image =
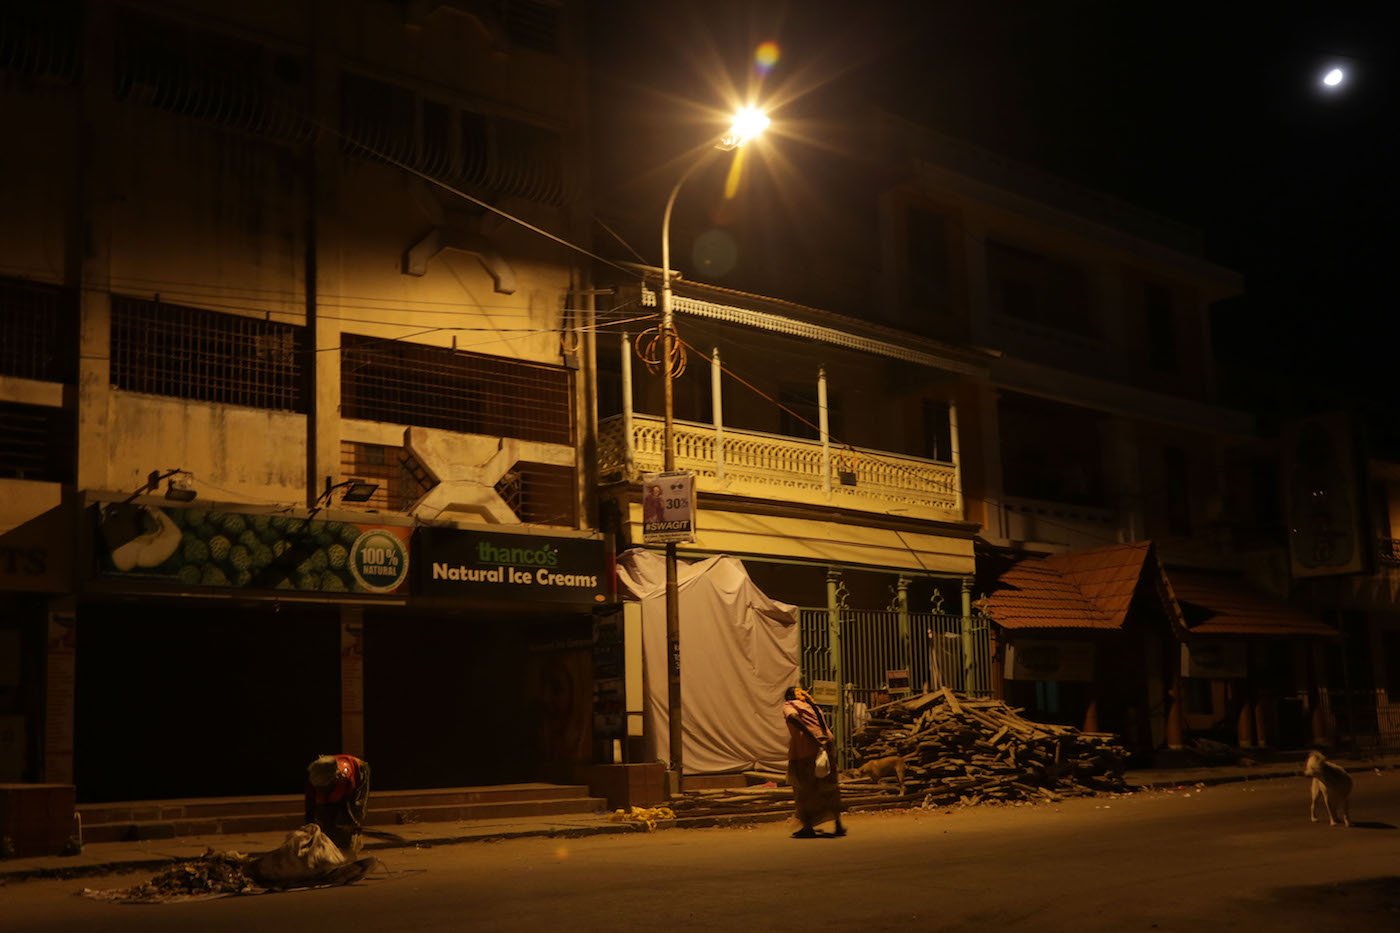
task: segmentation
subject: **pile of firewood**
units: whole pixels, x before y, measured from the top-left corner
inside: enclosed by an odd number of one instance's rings
[[[1073,728],[1028,721],[1001,700],[962,697],[946,689],[876,707],[866,723],[852,738],[852,767],[841,774],[841,798],[846,809],[884,808],[904,803],[926,807],[1031,801],[1041,802],[1127,790],[1122,771],[1128,754],[1110,733],[1084,733]],[[745,776],[758,783],[748,787],[690,791],[668,802],[679,819],[790,812],[794,797],[783,776],[752,773]],[[904,766],[903,794],[892,768],[870,768],[889,772],[878,779],[860,771],[861,765],[899,756]]]
[[[1111,734],[1081,732],[1070,727],[1030,722],[1000,700],[960,697],[947,688],[872,709],[869,721],[851,738],[854,767],[898,755],[904,762],[904,797],[920,799],[927,805],[1044,800],[1126,790],[1123,772],[1128,753]],[[842,788],[858,792],[878,789],[898,795],[898,784],[892,775],[879,781],[850,770]]]

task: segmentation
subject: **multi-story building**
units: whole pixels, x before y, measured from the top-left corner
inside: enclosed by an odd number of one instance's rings
[[[304,763],[325,752],[368,753],[381,789],[549,779],[590,757],[592,608],[609,598],[604,541],[594,531],[581,451],[589,444],[588,379],[579,377],[590,299],[575,247],[586,243],[584,87],[573,10],[555,3],[129,3],[9,4],[0,14],[0,100],[9,141],[0,157],[0,418],[0,780],[76,782],[80,801],[300,791]]]
[[[995,640],[987,682],[979,684],[965,652],[959,687],[997,691],[1040,716],[1120,732],[1141,748],[1181,744],[1188,730],[1253,745],[1325,737],[1326,650],[1336,631],[1288,604],[1281,537],[1249,538],[1252,523],[1233,520],[1242,495],[1268,496],[1252,418],[1216,403],[1209,324],[1213,305],[1240,292],[1240,276],[1203,260],[1192,230],[895,118],[881,117],[846,133],[875,155],[857,158],[794,153],[786,183],[820,191],[821,216],[789,230],[778,181],[735,208],[711,191],[682,199],[673,254],[682,257],[674,311],[691,357],[675,391],[680,466],[698,471],[702,515],[690,554],[739,554],[772,596],[810,607],[844,607],[843,621],[897,607],[953,609],[960,589],[981,597]],[[603,413],[601,475],[621,542],[640,542],[639,475],[660,468],[660,382],[624,343],[627,366],[599,357]],[[938,671],[940,636],[979,632],[982,619],[970,619],[960,633],[927,626],[932,641],[899,651],[842,640],[846,671],[861,670],[860,700],[898,688],[884,679]],[[828,571],[839,572],[843,599],[827,600],[819,585]],[[740,289],[799,296],[825,311]],[[646,218],[638,214],[631,231],[646,237]],[[620,300],[649,305],[646,291]],[[878,652],[884,665],[852,656]]]

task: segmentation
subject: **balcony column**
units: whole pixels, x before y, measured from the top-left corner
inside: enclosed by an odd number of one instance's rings
[[[820,366],[818,374],[818,397],[819,431],[824,492],[829,498],[831,491],[831,474],[827,384],[825,368]]]
[[[962,692],[971,695],[979,692],[974,682],[976,671],[974,660],[974,648],[972,608],[972,592],[974,581],[972,577],[966,576],[961,579],[961,638],[963,654],[963,666],[961,684]]]
[[[722,368],[719,347],[714,347],[712,351],[711,374],[712,407],[715,436],[715,459],[716,477],[722,483],[725,478],[725,455],[722,404]]]
[[[948,399],[948,413],[950,444],[951,448],[950,455],[954,465],[953,490],[955,502],[954,511],[960,517],[966,518],[964,514],[961,447],[959,436],[959,427],[957,401],[953,398]]]
[[[631,362],[632,357],[630,335],[624,331],[621,335],[620,351],[621,355],[620,362],[622,406],[622,431],[623,437],[625,474],[629,480],[633,476],[635,461],[635,443],[633,429],[633,384]]]
[[[910,578],[901,574],[897,579],[895,608],[897,612],[899,632],[903,647],[903,655],[906,664],[912,664],[911,625],[909,612],[908,593]],[[925,692],[930,688],[926,682],[923,686]]]

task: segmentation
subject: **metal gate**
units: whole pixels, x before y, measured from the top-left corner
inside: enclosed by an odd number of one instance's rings
[[[828,711],[833,730],[837,735],[840,766],[845,767],[850,763],[850,736],[864,724],[871,707],[902,697],[947,687],[964,694],[987,697],[991,692],[991,657],[990,634],[985,618],[976,612],[969,617],[943,613],[920,613],[891,610],[868,611],[801,608],[801,679]]]

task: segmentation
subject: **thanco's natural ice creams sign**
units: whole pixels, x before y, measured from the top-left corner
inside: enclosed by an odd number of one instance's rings
[[[100,538],[108,545],[100,568],[106,575],[162,579],[179,585],[344,593],[394,593],[407,586],[411,529],[274,514],[251,514],[188,508],[169,508],[123,503],[98,508]]]
[[[607,575],[605,549],[602,540],[503,534],[424,527],[418,531],[417,551],[420,580],[418,591],[427,596],[505,598],[515,601],[587,604],[605,603],[611,585]]]

